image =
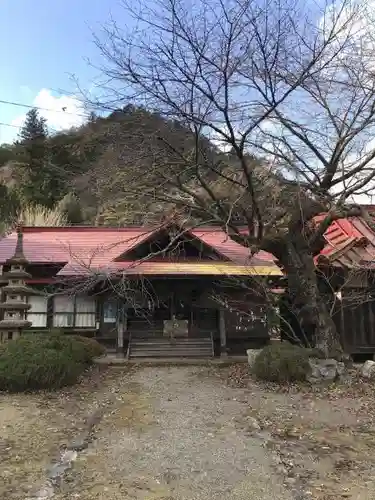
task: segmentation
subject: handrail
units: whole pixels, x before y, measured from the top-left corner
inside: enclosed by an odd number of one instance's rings
[[[129,332],[128,345],[126,357],[126,359],[129,359],[130,355],[131,338],[131,332]]]

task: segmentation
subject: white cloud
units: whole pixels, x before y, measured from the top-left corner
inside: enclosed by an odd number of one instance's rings
[[[50,131],[59,131],[82,125],[87,119],[87,115],[81,102],[76,97],[63,95],[54,97],[48,89],[41,89],[34,99],[31,105],[39,108],[39,114],[46,119]],[[17,126],[22,126],[26,116],[26,112],[13,120],[10,124]]]

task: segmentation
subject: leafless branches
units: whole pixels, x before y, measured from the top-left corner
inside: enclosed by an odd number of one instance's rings
[[[296,0],[264,0],[257,2],[246,0],[199,0],[188,2],[180,0],[161,0],[151,5],[145,3],[135,10],[124,3],[125,12],[133,17],[135,29],[127,30],[113,20],[95,40],[105,62],[102,67],[107,82],[103,89],[112,104],[134,103],[159,114],[187,132],[188,140],[183,144],[156,130],[151,141],[142,139],[135,154],[130,155],[126,144],[117,145],[118,171],[116,182],[122,182],[124,199],[142,200],[145,210],[153,210],[159,203],[162,210],[175,210],[191,220],[191,224],[208,220],[220,225],[232,239],[254,252],[263,249],[275,254],[287,277],[289,293],[298,298],[296,314],[299,318],[309,316],[310,323],[326,338],[334,339],[334,326],[320,296],[313,258],[324,246],[323,233],[331,221],[344,216],[358,215],[360,210],[352,197],[373,191],[375,147],[373,137],[375,131],[374,32],[369,6],[364,2],[344,1],[320,6]],[[328,214],[318,226],[312,220],[322,211]],[[147,156],[149,169],[142,168],[137,156]],[[247,232],[239,228],[239,223],[247,225]]]
[[[373,170],[371,164],[375,154],[371,141],[374,130],[374,90],[370,53],[374,47],[372,30],[363,28],[366,6],[346,0],[342,3],[311,10],[295,0],[282,3],[276,0],[255,3],[247,0],[201,0],[191,4],[177,0],[168,0],[142,6],[136,11],[124,4],[127,13],[137,21],[137,28],[128,33],[114,20],[104,29],[105,37],[96,37],[96,43],[108,63],[104,69],[109,84],[105,89],[112,94],[111,102],[125,103],[131,100],[176,121],[190,131],[192,139],[188,147],[181,148],[164,135],[158,136],[158,147],[140,152],[154,158],[151,171],[141,182],[127,171],[124,190],[200,213],[224,227],[229,234],[248,246],[262,247],[262,240],[269,237],[270,227],[286,224],[280,217],[270,217],[264,213],[284,204],[280,193],[267,202],[257,186],[258,175],[252,155],[263,158],[262,167],[270,178],[267,195],[284,190],[281,180],[290,179],[321,204],[305,216],[306,219],[321,209],[343,204],[354,195],[372,189]],[[235,222],[239,214],[250,230],[246,242],[238,233]],[[300,218],[303,201],[297,194],[293,216]],[[218,185],[223,185],[231,194],[224,197]],[[230,150],[229,158],[220,152]],[[213,143],[219,150],[210,150]]]

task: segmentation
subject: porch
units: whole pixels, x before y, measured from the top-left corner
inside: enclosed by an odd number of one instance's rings
[[[74,332],[95,338],[109,349],[129,358],[148,357],[167,358],[171,357],[208,358],[231,355],[245,355],[246,348],[264,345],[269,339],[266,308],[257,299],[232,288],[226,289],[223,283],[213,283],[211,279],[196,278],[192,279],[160,279],[149,282],[147,290],[143,289],[141,294],[139,282],[132,282],[133,293],[128,292],[122,297],[118,290],[108,290],[108,287],[97,288],[88,295],[58,295],[49,297],[41,295],[30,298],[31,307],[27,316],[32,323],[31,330],[43,330],[49,328],[58,328],[68,333]],[[225,303],[229,296],[234,300],[230,303]]]
[[[148,355],[156,351],[166,354],[213,356],[232,354],[243,354],[250,345],[267,343],[268,337],[268,325],[267,314],[259,299],[265,284],[257,281],[261,276],[271,287],[271,282],[282,279],[282,273],[275,263],[272,256],[264,253],[258,257],[248,255],[248,250],[232,241],[219,229],[206,227],[198,230],[187,230],[172,223],[153,230],[143,228],[47,228],[18,228],[17,232],[2,240],[0,251],[0,263],[4,263],[4,273],[8,272],[15,245],[25,264],[28,277],[26,282],[32,289],[25,305],[25,326],[31,323],[30,331],[47,331],[53,328],[94,337],[108,347],[131,357],[143,350]]]

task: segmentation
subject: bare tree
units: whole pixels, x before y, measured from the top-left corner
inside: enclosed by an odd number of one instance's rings
[[[306,330],[296,332],[293,325],[298,322],[292,305],[287,301],[282,301],[283,296],[282,282],[278,281],[272,286],[267,278],[260,276],[252,276],[250,280],[242,277],[228,276],[222,280],[217,288],[213,290],[211,298],[223,308],[235,313],[241,318],[240,324],[245,330],[255,319],[267,325],[270,337],[278,339],[283,338],[295,344],[312,348],[314,339],[310,336],[313,332]],[[340,327],[341,336],[345,342],[352,340],[348,335],[352,324],[344,325],[343,314],[347,309],[356,310],[357,316],[365,313],[363,307],[370,305],[374,300],[373,290],[367,284],[372,281],[373,271],[371,263],[367,262],[360,266],[355,264],[338,274],[324,268],[323,261],[327,264],[329,259],[321,255],[320,266],[317,271],[321,281],[331,292],[327,297],[327,305],[330,315]]]
[[[162,0],[135,11],[123,4],[128,16],[134,16],[136,28],[128,31],[113,20],[95,40],[106,61],[104,65],[106,101],[116,105],[133,102],[176,122],[189,131],[192,140],[188,148],[181,148],[162,134],[157,135],[158,147],[147,145],[141,137],[138,151],[121,164],[123,177],[117,175],[117,182],[122,182],[125,199],[133,197],[154,203],[160,201],[187,216],[219,224],[233,240],[248,248],[251,253],[261,249],[271,252],[278,260],[286,275],[288,291],[293,298],[295,314],[303,328],[313,328],[317,343],[327,353],[339,347],[336,329],[319,289],[314,257],[324,245],[323,233],[335,218],[353,215],[367,215],[351,198],[373,188],[375,147],[372,140],[375,116],[374,43],[369,12],[366,5],[348,0],[320,7],[295,0],[264,0],[257,2],[246,0]],[[140,176],[137,158],[144,155],[152,159],[152,166]],[[317,225],[312,220],[321,211],[327,212],[325,219]],[[239,222],[246,222],[247,232],[240,229]]]

